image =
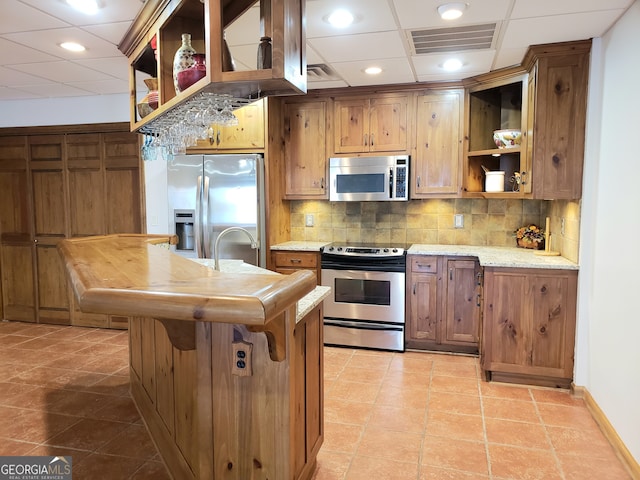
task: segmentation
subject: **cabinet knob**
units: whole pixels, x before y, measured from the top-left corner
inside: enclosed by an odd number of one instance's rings
[[[370,141],[370,146],[373,146],[374,144],[374,134],[371,134]]]
[[[325,188],[324,179],[324,177],[322,177],[320,181],[320,188],[323,189]]]
[[[421,176],[418,175],[417,178],[417,187],[420,188],[421,180]]]
[[[366,134],[364,134],[363,139],[363,145],[366,146],[368,145],[368,135]]]
[[[301,259],[297,259],[294,258],[290,259],[291,263],[296,264],[297,264],[301,263]]]

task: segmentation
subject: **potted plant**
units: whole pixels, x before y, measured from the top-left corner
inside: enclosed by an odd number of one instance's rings
[[[518,247],[540,250],[544,249],[545,245],[545,238],[544,231],[539,227],[534,224],[529,225],[518,228],[514,233]]]

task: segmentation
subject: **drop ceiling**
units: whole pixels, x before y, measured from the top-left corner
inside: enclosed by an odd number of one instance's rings
[[[520,63],[528,45],[601,37],[635,0],[466,0],[468,7],[464,15],[456,21],[441,21],[435,9],[447,0],[307,0],[307,61],[311,66],[308,82],[309,89],[451,80],[459,79]],[[89,16],[75,11],[62,0],[2,0],[3,13],[0,17],[0,101],[55,97],[87,96],[128,93],[128,62],[116,47],[143,5],[140,0],[101,0],[102,7],[96,16]],[[430,36],[439,34],[438,29],[474,26],[496,24],[491,40],[481,48],[465,48],[464,41],[452,52],[416,53],[414,40],[425,33]],[[227,29],[226,36],[238,69],[253,69],[256,61],[259,13],[257,7],[251,9]],[[357,19],[350,27],[338,31],[324,20],[337,7],[348,8]],[[463,62],[462,69],[454,73],[444,72],[442,65],[453,53]],[[67,52],[58,46],[63,41],[74,41],[85,45],[86,51],[79,53]],[[383,72],[376,76],[365,75],[364,68],[377,65]]]

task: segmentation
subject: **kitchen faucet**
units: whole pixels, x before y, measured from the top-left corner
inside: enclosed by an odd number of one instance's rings
[[[234,231],[240,231],[245,233],[249,238],[251,243],[250,245],[252,249],[257,249],[258,245],[257,241],[249,231],[241,227],[229,227],[222,231],[218,236],[215,242],[214,247],[214,252],[215,270],[220,271],[219,254],[219,245],[221,240],[223,236]]]

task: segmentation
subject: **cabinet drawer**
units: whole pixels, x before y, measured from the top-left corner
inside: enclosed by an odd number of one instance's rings
[[[318,265],[318,254],[314,253],[288,252],[273,252],[274,263],[276,268],[280,267],[297,268],[316,268]]]
[[[437,256],[411,256],[411,272],[430,273],[437,273]]]

